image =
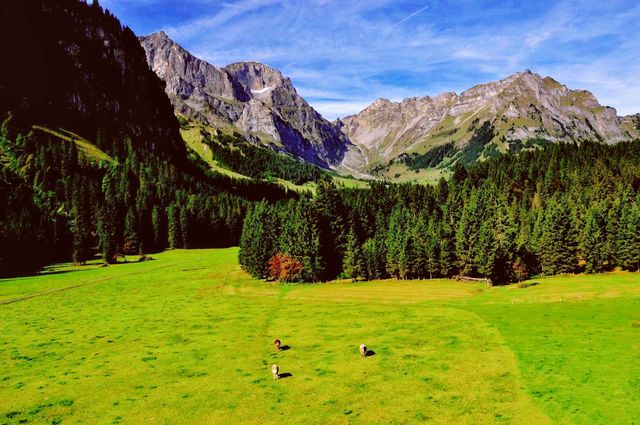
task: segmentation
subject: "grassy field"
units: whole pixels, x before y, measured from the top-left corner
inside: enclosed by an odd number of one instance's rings
[[[236,264],[237,249],[176,251],[153,255],[157,260],[106,267],[58,265],[39,276],[0,280],[0,423],[102,424],[351,423],[581,423],[640,423],[640,274],[623,273],[538,279],[526,288],[515,286],[496,288],[444,280],[396,282],[340,283],[300,286],[279,286],[251,280]],[[269,369],[274,362],[289,376],[274,382]],[[375,353],[364,359],[358,356],[358,345],[363,342]],[[271,342],[278,337],[291,349],[276,353]]]

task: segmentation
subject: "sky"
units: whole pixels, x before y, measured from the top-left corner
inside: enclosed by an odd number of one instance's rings
[[[355,114],[380,97],[396,101],[413,96],[433,96],[445,91],[460,92],[475,85],[504,78],[512,73],[529,69],[544,76],[549,75],[570,88],[590,90],[605,105],[616,107],[620,116],[640,112],[640,3],[636,0],[528,0],[430,0],[226,0],[99,0],[101,4],[141,36],[162,30],[193,54],[217,66],[239,61],[258,61],[276,68],[291,79],[299,94],[328,119]]]

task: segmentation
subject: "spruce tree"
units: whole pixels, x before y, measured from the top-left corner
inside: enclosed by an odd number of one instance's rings
[[[541,241],[541,262],[543,272],[548,275],[568,273],[572,273],[576,271],[578,263],[577,258],[577,244],[574,223],[574,217],[565,201],[556,197],[550,201],[546,211]]]
[[[117,205],[115,189],[115,177],[113,172],[107,172],[103,178],[102,189],[104,197],[104,201],[99,216],[99,238],[103,261],[110,264],[116,261],[117,242],[116,233]]]
[[[451,226],[447,223],[443,221],[442,225],[439,246],[439,267],[440,275],[444,277],[452,277],[457,273],[455,251],[455,237]]]
[[[190,218],[189,212],[186,206],[182,206],[179,210],[179,221],[180,233],[182,237],[181,242],[182,248],[188,249],[191,245]]]
[[[366,240],[362,247],[363,262],[363,266],[364,276],[366,280],[371,280],[376,279],[382,277],[379,273],[378,262],[377,258],[379,250],[377,244],[376,239],[371,238]]]
[[[398,205],[393,210],[390,217],[386,241],[386,249],[387,253],[386,266],[387,272],[397,279],[406,278],[408,256],[407,249],[407,238],[408,236],[405,210],[402,206]]]
[[[354,282],[364,275],[363,254],[358,240],[355,234],[353,227],[352,226],[347,236],[343,262],[343,272],[347,278],[351,278]]]
[[[640,265],[640,208],[635,202],[622,207],[622,212],[618,229],[617,246],[617,253],[618,265],[625,270],[635,271],[639,269]]]
[[[493,232],[493,226],[490,221],[486,221],[481,224],[479,231],[473,260],[473,264],[477,273],[484,277],[493,278],[494,276],[494,269],[496,265],[497,249],[497,244]]]
[[[242,235],[240,241],[239,261],[243,268],[255,277],[263,278],[267,278],[269,274],[268,265],[269,261],[276,253],[276,242],[274,238],[274,225],[275,215],[272,211],[270,206],[264,201],[255,204],[246,214],[243,226]]]
[[[167,223],[168,243],[170,248],[173,249],[182,248],[182,238],[180,230],[179,213],[179,208],[175,204],[171,204],[167,209]]]
[[[426,244],[424,253],[426,256],[426,271],[430,280],[435,275],[439,274],[440,267],[440,259],[439,246],[438,225],[432,217],[429,221],[427,229]]]
[[[123,252],[125,254],[139,254],[140,243],[138,229],[138,223],[136,215],[134,210],[131,206],[127,212],[125,219],[124,235]]]
[[[479,225],[480,219],[479,196],[477,191],[473,190],[470,195],[462,210],[461,217],[457,227],[455,238],[455,251],[458,262],[458,267],[462,275],[473,275],[475,270],[474,263],[475,252],[478,248]]]
[[[606,226],[603,213],[599,206],[592,206],[586,213],[585,223],[580,247],[585,266],[586,273],[597,273],[606,271],[608,264],[608,254],[606,232]]]
[[[91,236],[92,230],[91,221],[91,208],[88,201],[87,184],[88,182],[79,177],[74,179],[72,199],[71,217],[72,251],[72,259],[75,264],[83,264],[91,258]]]
[[[344,208],[337,187],[331,178],[326,177],[321,179],[317,182],[317,192],[314,202],[314,210],[316,215],[315,224],[320,235],[320,255],[323,259],[324,264],[322,268],[322,278],[326,280],[333,279],[340,273],[342,264],[342,251],[344,247],[346,239],[345,218]]]

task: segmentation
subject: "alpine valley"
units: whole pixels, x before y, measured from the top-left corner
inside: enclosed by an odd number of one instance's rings
[[[329,122],[299,94],[290,78],[264,63],[240,62],[219,66],[199,59],[162,32],[141,36],[139,29],[164,29],[194,50],[200,43],[186,33],[206,30],[212,42],[231,39],[234,60],[275,39],[288,62],[305,45],[321,86],[307,92],[352,96],[344,82],[369,91],[392,86],[411,94],[424,70],[444,80],[469,71],[477,61],[435,72],[427,64],[425,48],[407,39],[435,22],[451,43],[482,27],[506,40],[527,26],[543,33],[541,10],[563,8],[578,15],[579,38],[569,44],[600,59],[588,63],[615,88],[632,79],[608,75],[612,55],[633,73],[640,29],[618,23],[640,19],[640,10],[618,2],[559,1],[507,2],[340,1],[243,0],[205,1],[129,0],[4,0],[0,2],[0,39],[4,40],[0,70],[0,424],[133,424],[640,424],[640,114],[621,117],[587,91],[569,88],[552,78],[526,70],[458,93],[375,101],[359,113]],[[394,31],[383,40],[356,40],[339,31],[328,34],[353,54],[359,80],[338,76],[338,44],[318,47],[328,28],[379,31],[380,23]],[[405,79],[394,61],[383,84],[370,86],[361,69],[378,70],[399,48],[407,53],[405,66],[418,77]],[[532,66],[557,59],[524,56],[519,49],[503,55]],[[639,105],[631,96],[605,92],[618,106]],[[550,30],[534,40],[576,36],[564,21],[561,37]],[[136,31],[125,25],[104,6],[115,9]],[[609,11],[610,24],[591,11]],[[447,57],[448,43],[435,59]],[[451,23],[463,17],[464,29]],[[612,26],[612,33],[591,35]]]
[[[299,159],[342,174],[363,178],[416,179],[433,174],[433,169],[447,170],[457,162],[468,165],[509,152],[516,153],[555,143],[576,143],[592,141],[609,144],[632,140],[639,135],[632,117],[618,117],[614,108],[604,106],[588,91],[570,89],[550,77],[543,77],[528,70],[508,76],[502,80],[479,85],[460,93],[443,93],[433,97],[414,97],[395,102],[380,98],[358,114],[329,122],[300,97],[289,79],[267,65],[254,62],[243,62],[217,67],[195,57],[161,31],[140,39],[150,66],[166,84],[165,90],[177,115],[219,133],[238,134],[246,140],[261,146],[283,152]]]

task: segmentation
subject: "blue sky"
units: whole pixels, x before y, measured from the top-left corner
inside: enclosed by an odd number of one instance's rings
[[[162,30],[195,55],[219,66],[237,61],[256,60],[275,67],[291,78],[299,93],[326,117],[330,119],[358,112],[377,98],[400,100],[404,97],[434,95],[444,91],[459,92],[476,84],[500,79],[514,72],[529,69],[544,76],[549,75],[568,86],[592,91],[602,103],[617,108],[620,115],[640,112],[640,4],[637,0],[573,1],[499,0],[489,1],[453,0],[447,1],[345,0],[229,0],[100,0],[102,4],[140,35]]]

